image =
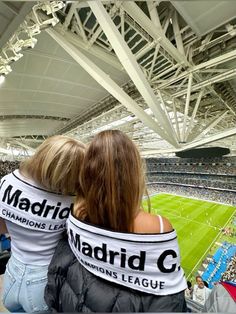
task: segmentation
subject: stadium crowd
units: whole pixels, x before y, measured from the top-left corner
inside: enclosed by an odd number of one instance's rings
[[[236,283],[236,255],[235,255],[228,264],[227,266],[227,270],[223,273],[221,280],[224,281],[232,281]]]
[[[161,183],[148,183],[147,185],[148,191],[150,195],[160,193],[166,193],[175,194],[188,197],[200,199],[217,202],[232,205],[236,205],[235,192],[230,192],[221,190],[217,190],[212,188],[200,188],[195,186],[193,187],[180,184],[166,183],[165,184]]]
[[[228,157],[224,158],[207,158],[203,159],[177,158],[148,158],[145,160],[146,164],[146,178],[149,194],[155,194],[159,192],[179,194],[179,195],[218,202],[232,205],[236,204],[235,196],[236,190],[236,157]]]
[[[197,175],[196,177],[193,175],[190,176],[185,174],[170,174],[159,173],[157,174],[153,172],[151,173],[147,173],[148,179],[149,182],[168,183],[180,183],[185,185],[189,185],[208,188],[209,187],[222,189],[223,186],[224,190],[235,192],[236,192],[236,178],[231,178],[230,177],[231,181],[230,183],[229,178],[226,177],[224,181],[222,176],[219,178],[218,176],[209,178],[207,175],[204,177]]]
[[[227,157],[223,158],[199,158],[195,159],[185,158],[181,159],[181,158],[146,158],[147,171],[167,171],[171,173],[180,172],[185,172],[199,174],[206,174],[229,175],[236,175],[236,157]]]
[[[147,167],[146,178],[149,195],[150,195],[162,192],[175,194],[224,203],[234,205],[236,204],[235,196],[236,188],[235,177],[236,179],[235,158],[229,158],[218,160],[213,159],[205,160],[198,160],[198,163],[194,160],[181,160],[176,158],[172,159],[157,159],[151,158],[146,160]],[[205,286],[203,287],[203,282],[201,277],[197,276],[195,286],[186,292],[190,295],[186,296],[194,301],[198,302],[203,306],[212,291]],[[226,271],[222,274],[221,281],[232,281],[236,282],[236,275],[235,271],[236,267],[236,255],[228,262]],[[11,172],[19,167],[19,162],[5,161],[0,162],[0,178]],[[215,269],[212,273],[210,279],[219,269],[217,265]]]
[[[19,167],[19,162],[17,161],[1,161],[0,164],[0,178],[13,171]]]

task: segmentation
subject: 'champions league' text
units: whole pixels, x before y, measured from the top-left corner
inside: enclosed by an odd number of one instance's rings
[[[98,245],[90,243],[86,238],[77,233],[69,227],[69,238],[78,259],[85,267],[96,273],[100,273],[102,277],[109,278],[113,281],[121,282],[125,285],[130,284],[133,286],[145,288],[153,290],[161,290],[165,288],[165,281],[160,280],[156,280],[151,276],[145,276],[145,272],[149,272],[150,262],[150,256],[148,261],[148,258],[146,250],[139,250],[137,254],[130,254],[128,248],[121,247],[116,250],[109,248],[109,244],[103,242]],[[177,252],[172,249],[167,249],[154,256],[153,260],[154,262],[154,266],[159,272],[168,274],[179,272],[180,267],[177,263]],[[165,262],[168,258],[168,263]]]
[[[32,202],[28,197],[22,197],[23,192],[19,189],[13,190],[13,185],[8,185],[8,186],[3,193],[2,202],[20,211],[18,212],[2,208],[1,210],[3,215],[8,219],[12,221],[19,222],[24,225],[33,228],[38,229],[57,230],[65,229],[65,220],[68,216],[73,207],[73,203],[68,207],[61,208],[61,202],[57,202],[55,206],[48,204],[48,200],[44,199],[39,202]],[[47,219],[53,220],[58,222],[57,224],[53,223],[48,223]],[[37,220],[37,217],[45,218],[45,222]],[[21,215],[21,213],[29,213],[32,215]],[[34,214],[35,220],[33,217]]]

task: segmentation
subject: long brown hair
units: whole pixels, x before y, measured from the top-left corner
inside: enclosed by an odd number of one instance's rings
[[[20,163],[20,172],[25,176],[33,180],[49,190],[55,192],[61,193],[65,195],[72,194],[80,194],[81,190],[79,180],[79,176],[84,157],[85,145],[81,142],[67,136],[57,135],[48,138],[39,146],[31,157]]]
[[[119,130],[109,130],[98,133],[94,138],[88,147],[85,154],[84,163],[81,172],[81,185],[84,196],[84,202],[79,201],[75,206],[74,214],[78,218],[88,222],[111,230],[123,232],[132,232],[133,228],[133,221],[141,206],[142,198],[145,188],[145,182],[142,161],[137,148],[128,136]]]

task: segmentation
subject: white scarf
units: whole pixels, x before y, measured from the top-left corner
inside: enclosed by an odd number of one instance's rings
[[[187,286],[183,271],[180,265],[180,256],[176,233],[175,231],[161,234],[142,234],[114,232],[86,223],[76,219],[70,213],[67,223],[67,229],[70,247],[80,263],[89,271],[95,275],[109,281],[137,290],[156,295],[167,295],[177,293],[186,289]]]
[[[2,178],[0,186],[0,217],[28,229],[45,231],[46,232],[62,232],[66,227],[66,220],[73,206],[73,196],[66,196],[50,192],[44,189],[33,182],[28,180],[28,182],[17,170],[10,174],[9,174]]]

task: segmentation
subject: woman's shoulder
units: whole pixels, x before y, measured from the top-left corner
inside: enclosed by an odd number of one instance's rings
[[[143,211],[140,211],[136,217],[134,223],[134,232],[139,233],[156,233],[169,232],[173,230],[173,228],[169,220],[163,216],[151,214]]]

